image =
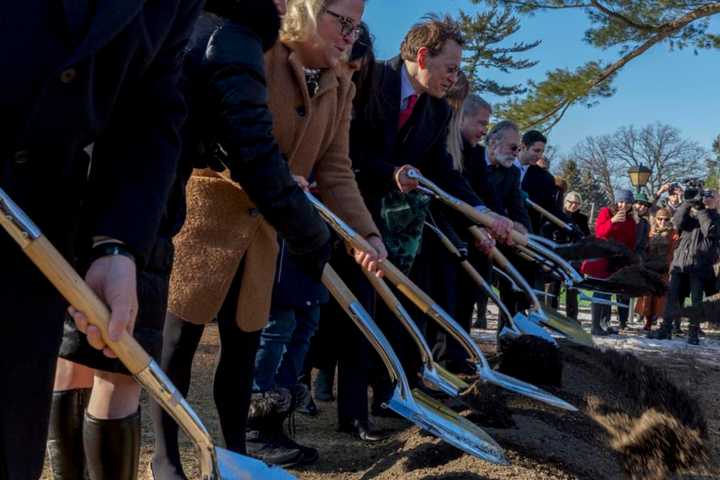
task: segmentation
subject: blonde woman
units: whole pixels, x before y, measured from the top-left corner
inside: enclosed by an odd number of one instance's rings
[[[226,445],[233,451],[246,452],[245,432],[253,378],[253,367],[261,331],[268,319],[278,246],[275,231],[265,220],[231,172],[197,168],[187,186],[188,219],[175,241],[176,251],[166,323],[163,363],[172,379],[187,386],[194,353],[205,325],[217,317],[221,348],[214,380],[214,396]],[[280,39],[265,55],[264,67],[267,83],[269,108],[272,113],[272,133],[291,170],[301,181],[313,174],[323,200],[357,231],[366,237],[376,251],[358,253],[355,259],[371,272],[385,255],[383,243],[357,188],[348,153],[348,132],[354,87],[347,76],[339,73],[340,58],[356,39],[364,7],[364,0],[290,0],[284,17]],[[243,62],[244,46],[236,44],[238,25],[249,6],[239,0],[231,2],[209,2],[222,17],[211,30],[208,41],[201,35],[191,54],[200,52],[202,67],[236,52],[239,62]],[[301,447],[283,436],[279,422],[270,433],[273,438],[258,439],[250,453],[277,464],[290,465],[311,461],[318,456],[313,450]],[[151,465],[156,478],[183,478],[177,447],[177,430],[170,421],[159,421],[158,450]],[[209,77],[223,83],[222,93],[231,98],[246,93],[240,88],[233,88],[232,75],[239,65],[229,63]],[[276,420],[282,417],[291,400],[280,395],[268,395],[266,405]],[[236,125],[232,119],[222,118],[230,132]],[[211,117],[227,115],[225,111],[203,112]]]

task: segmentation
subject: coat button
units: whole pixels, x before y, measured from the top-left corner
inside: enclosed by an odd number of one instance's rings
[[[256,208],[252,208],[248,210],[248,214],[252,217],[257,217],[259,214],[258,210]]]
[[[15,152],[15,153],[13,157],[14,162],[18,165],[23,165],[29,162],[30,158],[30,153],[26,150],[22,150]]]
[[[60,81],[63,83],[68,84],[74,81],[77,76],[77,72],[74,68],[70,68],[63,71],[60,76]]]

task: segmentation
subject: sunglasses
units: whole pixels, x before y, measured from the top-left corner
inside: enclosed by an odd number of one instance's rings
[[[355,41],[359,38],[363,30],[362,25],[356,25],[354,21],[350,18],[339,14],[325,7],[323,11],[337,20],[340,28],[340,32],[344,37],[349,38]]]
[[[660,222],[666,222],[670,221],[670,219],[666,217],[656,217],[656,220]]]

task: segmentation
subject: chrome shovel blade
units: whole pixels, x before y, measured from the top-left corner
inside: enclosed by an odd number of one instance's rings
[[[513,319],[516,326],[522,334],[536,336],[548,342],[557,347],[558,346],[557,342],[553,336],[539,324],[540,316],[531,311],[527,316],[518,313]]]
[[[424,384],[430,388],[444,393],[452,397],[456,397],[459,396],[461,389],[453,380],[444,376],[441,371],[435,368],[429,368],[425,366],[422,369],[421,377]]]
[[[463,451],[478,458],[493,463],[503,465],[509,464],[504,455],[504,450],[483,430],[476,425],[419,391],[413,391],[414,402],[404,401],[396,388],[391,399],[385,405],[400,415],[410,420],[422,429]]]
[[[296,477],[279,467],[274,466],[270,466],[259,460],[241,455],[222,448],[216,447],[215,449],[217,464],[217,480],[296,480]]]
[[[564,316],[551,308],[547,307],[543,309],[544,314],[541,321],[543,325],[564,335],[569,340],[578,344],[590,347],[595,347],[594,342],[590,333],[586,332],[579,323]]]
[[[477,370],[480,378],[485,381],[522,395],[551,405],[561,409],[574,412],[579,410],[575,406],[540,388],[528,383],[494,370],[488,368],[484,368],[478,363]]]

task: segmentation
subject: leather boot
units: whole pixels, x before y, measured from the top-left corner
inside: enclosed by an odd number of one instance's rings
[[[652,331],[648,333],[647,338],[651,339],[668,340],[672,340],[673,321],[669,320],[663,319],[662,323],[657,331]]]
[[[50,467],[55,480],[83,480],[87,478],[83,445],[83,424],[84,414],[90,395],[90,388],[53,392],[47,447]]]
[[[85,453],[88,472],[90,480],[136,480],[138,476],[139,456],[141,436],[140,411],[121,419],[102,420],[95,418],[86,412],[83,432]]]
[[[690,324],[688,331],[688,338],[687,343],[691,345],[699,345],[699,337],[700,329],[699,325]]]

